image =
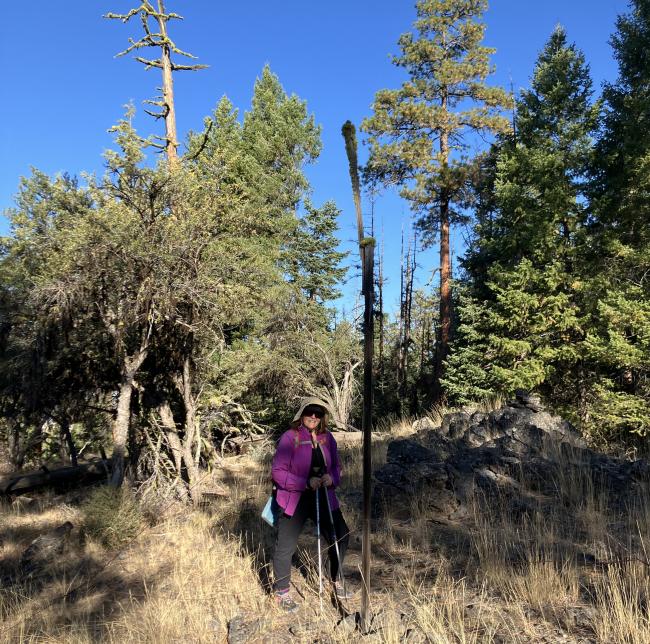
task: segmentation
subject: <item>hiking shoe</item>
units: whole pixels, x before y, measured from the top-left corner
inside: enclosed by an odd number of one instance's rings
[[[275,597],[276,605],[285,612],[290,613],[297,611],[299,607],[297,603],[294,601],[289,592],[284,592],[286,593],[276,594]]]
[[[342,600],[347,600],[353,598],[353,593],[343,584],[339,581],[333,583],[333,586],[335,595],[337,599]]]

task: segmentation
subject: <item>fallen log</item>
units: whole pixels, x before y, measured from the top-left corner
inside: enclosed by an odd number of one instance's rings
[[[8,478],[0,479],[0,496],[16,496],[46,487],[70,487],[87,485],[105,479],[110,472],[110,460],[98,458],[91,461],[74,466],[67,466],[50,470],[44,466],[38,471]]]

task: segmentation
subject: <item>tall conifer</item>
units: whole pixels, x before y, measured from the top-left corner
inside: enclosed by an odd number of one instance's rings
[[[593,394],[592,427],[609,427],[610,436],[629,436],[630,432],[645,436],[650,430],[650,266],[650,68],[648,53],[650,49],[650,0],[632,0],[630,13],[618,17],[616,32],[611,41],[620,72],[615,83],[606,85],[604,91],[605,108],[602,137],[598,145],[594,168],[594,212],[591,231],[591,260],[589,266],[590,313],[595,322],[588,335],[587,342],[590,357],[599,364],[599,375]]]
[[[511,391],[517,387],[534,388],[544,383],[548,395],[567,401],[581,384],[575,368],[582,360],[584,333],[581,318],[582,286],[578,264],[587,216],[585,188],[599,106],[591,102],[591,80],[583,54],[567,41],[565,31],[557,26],[537,60],[531,88],[522,93],[516,109],[517,136],[502,142],[497,157],[493,188],[495,216],[481,224],[467,264],[475,281],[473,295],[465,294],[461,312],[460,336],[455,356],[451,356],[446,388],[458,400],[492,389]],[[484,370],[478,370],[466,359],[481,356]],[[475,297],[485,298],[481,308]]]
[[[435,385],[437,389],[451,334],[451,273],[449,239],[450,225],[459,219],[459,191],[465,179],[466,165],[462,155],[467,148],[467,137],[472,133],[505,132],[510,122],[500,114],[501,108],[511,105],[509,94],[501,88],[488,86],[485,81],[492,71],[489,59],[494,50],[481,45],[485,28],[480,19],[487,6],[487,0],[419,0],[416,5],[415,33],[405,33],[398,39],[402,54],[394,58],[393,63],[407,71],[408,78],[399,89],[377,91],[373,108],[375,114],[364,121],[363,128],[370,136],[371,155],[367,169],[369,176],[386,184],[401,185],[401,195],[410,201],[413,209],[421,215],[420,224],[427,233],[430,242],[438,235],[440,243],[440,318]],[[433,398],[438,398],[440,392],[436,390]]]

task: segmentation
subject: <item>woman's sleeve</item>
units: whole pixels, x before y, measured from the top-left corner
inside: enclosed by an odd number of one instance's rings
[[[332,465],[330,474],[332,478],[333,486],[336,487],[340,486],[341,472],[340,463],[338,455],[337,445],[336,441],[331,433],[330,434],[329,438],[331,442],[331,451]]]
[[[281,437],[274,456],[272,466],[272,478],[274,482],[280,488],[289,491],[302,491],[306,489],[307,485],[307,478],[298,475],[290,470],[293,454],[295,450],[293,438],[291,431],[287,431]]]

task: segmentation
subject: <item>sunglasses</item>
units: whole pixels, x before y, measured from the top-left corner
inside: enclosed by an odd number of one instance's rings
[[[309,407],[309,406],[304,409],[302,416],[306,417],[315,416],[316,418],[321,419],[325,416],[325,411],[320,407]]]

